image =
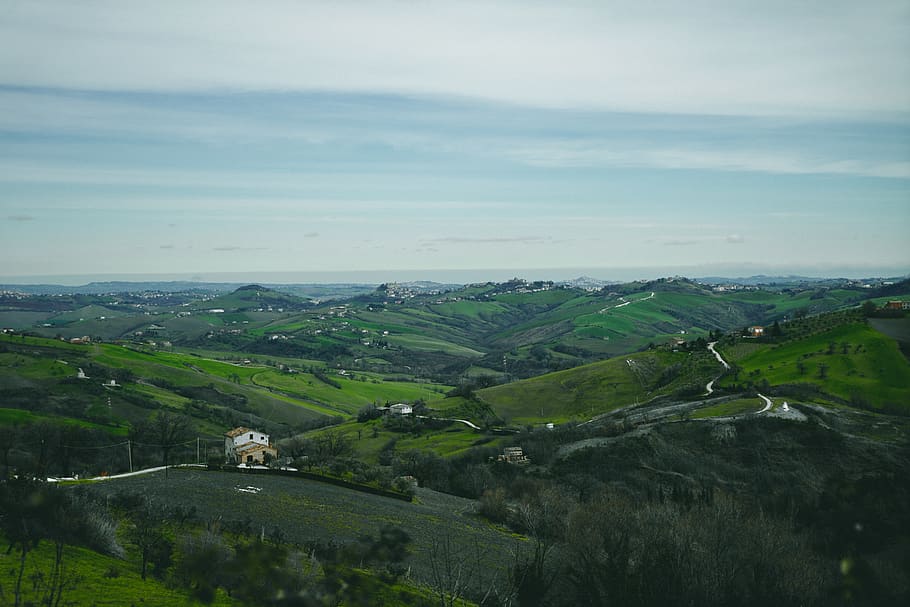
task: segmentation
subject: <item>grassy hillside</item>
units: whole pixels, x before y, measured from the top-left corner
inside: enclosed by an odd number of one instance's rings
[[[137,562],[103,555],[89,549],[69,545],[64,549],[68,574],[76,576],[73,587],[66,590],[62,597],[62,605],[90,605],[100,607],[119,607],[125,605],[146,605],[150,607],[165,607],[173,605],[203,605],[198,601],[192,600],[186,593],[172,588],[164,582],[156,580],[150,575],[145,581],[140,576]],[[54,545],[50,542],[43,542],[29,555],[24,576],[27,581],[50,572],[54,558]],[[11,604],[18,563],[18,554],[4,551],[0,553],[0,588],[4,589]],[[210,605],[225,606],[235,604],[221,591]],[[32,582],[25,584],[24,599],[29,602],[35,597],[40,598],[40,594],[33,590]]]
[[[651,343],[660,344],[683,335],[701,336],[713,330],[728,331],[752,324],[769,324],[776,319],[814,314],[860,303],[866,297],[881,295],[878,291],[858,289],[843,281],[824,285],[769,285],[721,291],[681,278],[609,286],[594,292],[543,282],[513,281],[466,286],[438,294],[390,286],[343,301],[317,303],[254,284],[227,293],[135,294],[54,297],[46,296],[0,298],[0,319],[47,337],[97,337],[108,341],[123,339],[195,349],[272,358],[317,360],[342,368],[381,373],[395,372],[452,384],[474,365],[525,378],[643,349]]]
[[[173,352],[113,344],[76,345],[52,339],[3,335],[0,342],[0,407],[27,410],[45,418],[75,419],[122,435],[124,426],[146,419],[158,409],[191,415],[196,430],[204,435],[217,436],[236,423],[254,423],[273,433],[281,434],[327,417],[352,415],[368,403],[425,399],[447,390],[448,386],[424,382],[389,381],[382,375],[362,372],[341,374],[321,366],[294,373],[264,364],[239,364],[209,359],[182,352]],[[102,387],[112,378],[118,383],[116,388]],[[87,379],[77,379],[78,369],[84,369]]]
[[[725,357],[729,353],[740,369],[738,374],[727,376],[719,384],[731,388],[746,385],[779,387],[783,391],[789,386],[806,386],[850,404],[871,409],[910,413],[910,364],[900,351],[896,342],[863,322],[851,322],[818,333],[777,344],[754,343],[746,345],[720,346]]]
[[[538,377],[493,387],[478,391],[477,398],[488,405],[501,417],[514,423],[562,422],[571,419],[585,419],[621,407],[676,393],[694,396],[703,392],[705,384],[721,369],[710,353],[699,351],[690,353],[655,350],[612,359]]]

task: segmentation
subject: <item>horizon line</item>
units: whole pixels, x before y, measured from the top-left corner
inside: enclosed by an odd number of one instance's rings
[[[154,282],[170,282],[248,284],[260,282],[274,284],[379,284],[391,282],[447,282],[455,284],[494,282],[512,279],[566,281],[581,278],[591,278],[605,282],[625,282],[673,277],[738,279],[765,276],[773,278],[791,277],[821,279],[903,278],[910,276],[910,267],[864,265],[781,266],[730,263],[681,266],[524,268],[458,268],[436,269],[339,270],[237,272],[163,272],[59,274],[0,276],[0,284],[21,286],[40,285],[65,286],[85,286],[92,283],[119,282],[131,283]]]

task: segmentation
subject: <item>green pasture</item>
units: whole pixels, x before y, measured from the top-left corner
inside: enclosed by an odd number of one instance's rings
[[[747,338],[739,338],[732,344],[724,342],[724,345],[718,344],[714,347],[720,355],[729,363],[736,362],[768,347],[768,346]]]
[[[425,336],[413,334],[414,335],[390,335],[385,338],[389,344],[408,350],[419,351],[438,351],[456,356],[467,357],[479,357],[483,356],[483,352],[447,341]]]
[[[78,370],[78,364],[71,365],[56,359],[9,352],[0,354],[0,375],[15,375],[31,379],[45,379],[50,378],[61,379],[69,376],[76,377]]]
[[[53,314],[46,312],[38,312],[14,310],[6,310],[0,309],[0,327],[9,328],[13,328],[17,330],[29,329],[35,325],[46,322],[51,322],[47,320]]]
[[[756,396],[755,398],[744,398],[732,400],[696,410],[689,416],[693,419],[699,419],[715,417],[727,417],[752,413],[756,413],[765,407],[764,401]]]
[[[121,312],[117,312],[102,306],[92,304],[74,310],[60,313],[53,317],[53,322],[64,323],[78,322],[81,320],[86,321],[103,316],[107,318],[112,318],[125,315]]]
[[[725,318],[720,318],[718,308],[722,306],[717,302],[696,294],[665,292],[656,292],[652,298],[649,293],[624,299],[633,302],[616,308],[621,302],[615,298],[597,310],[574,318],[574,334],[579,337],[586,338],[626,341],[625,346],[659,341],[683,335],[680,331],[686,331],[687,338],[708,334],[708,327],[730,321],[728,312]],[[667,313],[668,308],[687,312],[682,318]],[[738,313],[735,320],[740,320]]]
[[[688,353],[653,351],[633,354],[512,383],[488,388],[477,392],[480,399],[491,406],[499,416],[514,424],[553,422],[561,423],[573,419],[586,419],[619,407],[646,401],[659,395],[669,393],[686,382],[704,385],[716,371],[716,361],[712,363],[704,355],[692,359]],[[679,373],[664,385],[657,386],[657,382],[666,368],[677,363]]]
[[[538,305],[546,305],[551,306],[561,304],[577,297],[578,293],[572,290],[564,289],[549,289],[549,290],[531,293],[508,293],[494,296],[495,301],[503,302],[513,305],[525,305],[529,304]]]
[[[855,323],[840,326],[827,331],[779,345],[768,345],[737,361],[741,370],[738,381],[742,382],[748,378],[757,383],[765,378],[771,385],[807,383],[815,385],[827,393],[846,400],[866,403],[877,409],[885,405],[910,408],[910,363],[903,357],[894,341],[865,324]],[[725,386],[736,382],[732,376],[727,376],[720,383]],[[804,365],[801,372],[798,364]]]
[[[345,319],[352,326],[359,329],[365,329],[380,332],[385,330],[396,333],[407,334],[418,332],[420,328],[415,326],[415,316],[419,316],[425,313],[420,309],[404,309],[402,310],[392,310],[381,312],[375,312],[364,310],[360,310]],[[421,318],[416,321],[426,324],[426,320]]]
[[[51,348],[57,350],[64,350],[72,352],[88,353],[92,351],[93,346],[81,344],[72,344],[62,340],[45,337],[37,337],[20,335],[0,334],[0,344],[8,343],[15,346],[27,345],[42,348]]]
[[[128,560],[103,555],[88,549],[74,546],[65,546],[64,557],[68,573],[76,576],[77,581],[74,588],[64,591],[62,605],[89,605],[99,607],[120,607],[124,605],[145,605],[151,607],[167,607],[173,605],[203,605],[187,595],[150,576],[145,580],[141,579],[138,557],[130,554]],[[43,572],[45,576],[52,570],[55,548],[53,542],[41,542],[28,556],[23,584],[25,604],[38,604],[37,599],[32,603],[33,592],[30,580]],[[14,573],[18,572],[18,555],[15,551],[8,554],[4,550],[0,555],[0,584],[11,606],[15,581]],[[224,592],[218,592],[215,601],[210,605],[227,606],[234,604]]]
[[[228,352],[220,350],[211,350],[195,348],[176,348],[173,352],[185,355],[185,361],[204,369],[204,365],[196,364],[196,361],[209,361],[230,367],[230,369],[224,369],[227,373],[226,378],[230,380],[233,373],[237,373],[243,379],[248,380],[248,375],[242,373],[237,369],[248,369],[250,375],[254,374],[267,367],[266,361],[276,364],[280,363],[293,368],[311,367],[324,368],[327,364],[320,360],[259,354],[247,354],[240,352]],[[249,365],[241,365],[242,360],[249,360],[254,361]]]
[[[598,296],[588,295],[577,296],[566,301],[552,309],[541,313],[531,320],[506,329],[496,334],[495,339],[506,339],[541,327],[545,327],[564,322],[573,322],[575,318],[587,314],[595,313],[607,305],[603,302],[608,300]]]
[[[79,364],[65,365],[57,361],[61,357],[66,358],[70,352],[78,352],[92,358],[96,363],[110,367],[130,370],[139,378],[147,379],[151,384],[167,382],[183,387],[211,385],[221,392],[245,396],[250,409],[275,421],[296,423],[322,415],[336,416],[342,412],[333,407],[323,407],[280,394],[274,394],[252,383],[252,376],[263,371],[265,367],[241,366],[175,352],[143,351],[114,344],[97,344],[90,346],[78,346],[55,340],[28,338],[25,343],[49,348],[39,350],[37,355],[29,356],[12,352],[0,353],[0,357],[7,357],[6,364],[0,367],[0,376],[5,370],[16,376],[33,378],[37,380],[63,379],[70,375],[75,376]],[[181,408],[189,399],[162,388],[129,382],[125,389],[147,396],[171,408]]]
[[[275,389],[308,401],[312,401],[334,409],[333,414],[340,412],[349,415],[353,415],[364,406],[378,402],[406,402],[431,398],[441,391],[448,391],[451,387],[439,384],[383,381],[377,375],[359,372],[350,372],[356,379],[349,375],[329,374],[329,378],[341,387],[337,388],[308,373],[289,374],[269,369],[255,374],[252,379],[256,385]]]
[[[451,457],[462,453],[475,446],[482,445],[495,446],[503,442],[504,437],[489,437],[458,422],[452,422],[442,429],[423,430],[417,435],[389,430],[383,424],[381,418],[363,423],[351,420],[340,425],[314,431],[307,434],[307,438],[314,438],[328,432],[336,432],[349,439],[354,450],[354,455],[357,459],[372,464],[378,464],[380,452],[393,441],[395,453],[402,453],[413,450],[432,452],[443,457]]]
[[[128,430],[125,426],[113,426],[95,423],[70,417],[37,414],[30,411],[18,409],[0,408],[0,426],[4,426],[22,424],[30,424],[40,422],[78,426],[85,428],[98,429],[113,435],[126,435]]]
[[[818,290],[803,290],[794,294],[763,290],[753,291],[731,292],[722,296],[728,300],[749,303],[756,303],[771,307],[765,314],[770,318],[786,316],[800,309],[808,309],[811,314],[835,309],[855,303],[863,299],[864,294],[856,290],[842,289]]]
[[[131,384],[124,387],[124,391],[129,392],[134,392],[150,398],[169,408],[181,410],[191,399],[185,397],[170,391],[152,385],[144,384]]]
[[[459,316],[479,320],[486,320],[499,314],[510,312],[508,307],[496,302],[487,302],[462,300],[463,301],[452,301],[439,304],[432,304],[431,309],[438,315],[446,317],[454,317]]]

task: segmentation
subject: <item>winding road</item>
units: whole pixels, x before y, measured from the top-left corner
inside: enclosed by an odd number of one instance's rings
[[[715,349],[714,347],[717,342],[716,341],[708,343],[707,348],[715,357],[718,361],[718,362],[724,366],[725,370],[729,370],[730,366],[721,356]],[[713,392],[713,385],[716,380],[721,376],[719,375],[711,380],[706,386],[706,395],[711,395]]]
[[[612,309],[620,308],[631,304],[640,302],[645,301],[651,299],[655,297],[655,292],[651,292],[648,296],[637,300],[625,301],[623,297],[619,299],[624,300],[623,303],[613,306],[609,306],[599,310],[598,314],[602,314]]]
[[[714,346],[717,342],[716,341],[708,343],[707,348],[715,357],[719,363],[724,366],[725,370],[729,370],[731,367],[716,350]],[[758,413],[764,413],[769,411],[773,405],[771,399],[761,394],[757,396],[764,401],[765,405]],[[706,396],[713,394],[713,383],[721,376],[717,376],[706,385]],[[785,412],[789,409],[785,402]]]

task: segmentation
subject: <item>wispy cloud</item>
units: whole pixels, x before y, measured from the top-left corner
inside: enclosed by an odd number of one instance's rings
[[[220,252],[247,251],[263,251],[269,249],[266,247],[246,247],[230,245],[225,246],[221,246],[215,247],[212,250]]]
[[[510,151],[511,156],[529,165],[550,168],[606,167],[623,168],[642,168],[754,172],[778,174],[827,174],[892,178],[910,178],[910,161],[894,160],[846,160],[835,157],[821,158],[793,149],[794,143],[785,144],[785,149],[767,150],[727,149],[716,146],[710,148],[698,147],[677,147],[625,148],[609,142],[596,143],[569,141],[555,141],[539,143]]]
[[[725,239],[727,243],[734,244],[740,244],[745,242],[745,238],[741,235],[737,234],[729,234]]]
[[[36,219],[32,216],[28,215],[10,215],[6,217],[9,221],[20,222],[32,221]]]
[[[666,246],[691,246],[699,244],[699,241],[695,240],[669,240],[662,243]]]
[[[310,232],[303,234],[303,238],[311,239],[312,238],[316,238],[320,236],[319,232]]]
[[[0,27],[0,82],[29,86],[106,90],[363,90],[465,96],[545,106],[598,107],[703,113],[784,112],[805,114],[822,111],[905,112],[910,86],[904,75],[910,29],[903,0],[880,0],[873,11],[854,2],[829,2],[824,9],[792,2],[751,3],[698,0],[682,4],[668,0],[644,4],[632,0],[613,2],[528,3],[512,0],[499,2],[415,3],[388,0],[366,3],[292,2],[253,3],[235,0],[161,1],[136,5],[112,0],[84,3],[55,0],[18,4],[5,10]]]
[[[505,244],[509,243],[532,244],[538,244],[552,241],[551,238],[536,236],[520,236],[516,237],[445,237],[433,239],[428,239],[421,241],[426,243],[447,244]]]
[[[169,249],[173,249],[176,247],[172,244],[164,244],[159,246],[160,249],[168,250]]]

